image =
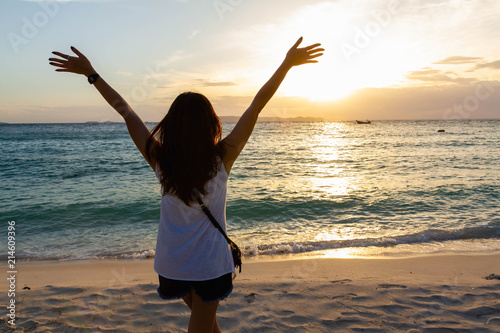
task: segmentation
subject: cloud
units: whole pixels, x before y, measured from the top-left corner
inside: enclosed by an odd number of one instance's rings
[[[487,118],[499,118],[498,107],[500,100],[500,81],[478,82],[468,85],[429,86],[415,87],[381,88],[367,88],[359,91],[344,100],[326,104],[322,108],[326,113],[310,112],[316,115],[335,120],[370,119],[445,119],[458,118],[462,119]]]
[[[188,53],[183,49],[179,49],[175,51],[171,53],[171,55],[163,60],[161,60],[156,63],[156,72],[162,72],[165,70],[163,69],[171,68],[174,64],[179,65],[177,64],[184,62],[182,61],[191,60],[195,55],[192,53]]]
[[[472,68],[465,72],[472,72],[479,69],[489,68],[492,69],[500,69],[500,60],[493,61],[489,62],[484,62],[484,58],[480,57],[455,56],[450,56],[437,62],[434,62],[434,64],[457,65],[468,64],[474,64],[476,65]],[[423,73],[421,70],[420,72],[422,75]]]
[[[500,103],[500,81],[484,81],[469,85],[425,86],[415,87],[371,88],[362,89],[342,100],[331,102],[313,102],[305,98],[275,96],[262,112],[262,117],[270,117],[274,116],[287,118],[299,116],[320,117],[326,120],[349,121],[356,119],[384,120],[397,119],[476,119],[481,118],[488,119],[499,118],[498,107]],[[0,106],[0,112],[3,116],[1,121],[12,122],[48,122],[49,116],[56,115],[58,122],[113,121],[123,121],[118,113],[109,112],[108,107],[101,104],[93,105],[84,106],[80,105],[52,107],[42,107],[38,106],[13,108]],[[240,116],[252,101],[253,96],[232,96],[224,95],[210,98],[218,115],[223,116]],[[175,96],[171,95],[167,97],[147,99],[162,103],[148,104],[141,104],[141,108],[137,110],[143,120],[156,122],[162,119]]]
[[[500,60],[498,60],[494,61],[485,63],[481,63],[476,65],[476,69],[487,68],[500,69]]]
[[[202,86],[206,87],[210,87],[229,86],[234,86],[238,85],[237,83],[228,81],[224,82],[216,81],[204,79],[197,79],[196,81]]]
[[[499,118],[498,107],[500,100],[500,81],[484,81],[468,85],[424,86],[381,88],[365,88],[341,100],[325,102],[313,102],[305,98],[293,97],[274,97],[262,112],[262,116],[294,117],[299,116],[321,117],[327,120],[353,121],[357,119],[383,120],[400,119],[472,119],[483,118],[488,119]],[[240,115],[252,101],[252,96],[219,96],[211,100],[219,116],[233,116]]]
[[[457,56],[451,56],[434,63],[435,64],[465,64],[476,63],[482,60],[484,58],[478,57],[477,57]]]
[[[194,30],[188,37],[188,39],[192,39],[196,37],[201,31],[202,30],[197,29],[199,30]]]
[[[447,83],[468,84],[479,81],[477,79],[473,78],[457,77],[453,77],[447,74],[456,74],[450,71],[444,72],[443,71],[430,68],[426,68],[422,70],[412,71],[407,73],[406,78],[413,81],[418,81],[430,83]]]

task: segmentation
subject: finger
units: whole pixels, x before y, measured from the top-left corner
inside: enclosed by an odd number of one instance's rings
[[[49,61],[53,62],[64,63],[68,61],[65,59],[53,58],[49,58]]]
[[[66,59],[70,56],[69,55],[61,53],[62,52],[53,51],[52,53],[65,59]]]
[[[326,50],[323,48],[317,48],[319,49],[315,49],[307,51],[309,54],[317,53],[318,52],[322,52]]]
[[[316,60],[306,60],[305,63],[318,63],[318,61]]]
[[[66,66],[67,65],[58,63],[52,62],[49,63],[49,64],[56,67],[61,67],[66,68]]]
[[[297,48],[301,43],[303,39],[303,37],[300,37],[297,41],[292,47],[293,48]]]
[[[316,49],[318,50],[310,51],[306,54],[310,55],[314,55],[318,53],[322,53],[326,51],[322,49]]]
[[[313,56],[319,53],[323,54],[323,52],[322,51],[318,51],[316,52],[308,53],[307,55],[309,56]]]
[[[75,48],[76,47],[71,46],[71,50],[80,57],[85,58],[85,57],[80,51]]]
[[[321,45],[321,43],[315,43],[317,44],[313,44],[303,48],[303,49],[307,51],[311,49],[313,49]]]
[[[72,71],[66,68],[62,69],[57,69],[54,71],[61,72],[70,72]]]
[[[319,53],[319,54],[310,55],[309,58],[309,59],[313,59],[319,57],[323,55],[323,53]]]

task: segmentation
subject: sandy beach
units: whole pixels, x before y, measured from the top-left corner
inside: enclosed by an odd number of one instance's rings
[[[360,331],[375,332],[500,332],[500,280],[484,278],[492,274],[500,274],[500,254],[486,255],[437,255],[402,259],[386,258],[355,259],[319,258],[308,259],[244,261],[243,272],[236,278],[233,292],[228,299],[220,303],[218,314],[221,328],[228,332],[356,332]],[[19,264],[16,285],[16,330],[7,327],[5,314],[1,319],[0,326],[2,332],[186,332],[189,317],[188,308],[180,301],[163,301],[156,295],[157,276],[153,270],[152,260],[127,261],[123,260],[107,261],[88,260],[68,262],[26,262]],[[8,285],[2,281],[2,299],[6,300]]]

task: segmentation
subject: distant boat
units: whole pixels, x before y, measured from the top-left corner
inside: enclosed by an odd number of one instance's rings
[[[368,121],[362,121],[356,120],[357,124],[371,124],[371,121],[367,120]]]

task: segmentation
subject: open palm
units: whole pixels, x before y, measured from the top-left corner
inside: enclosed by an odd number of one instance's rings
[[[324,54],[320,52],[326,51],[322,48],[317,48],[322,44],[316,43],[303,48],[298,48],[302,41],[304,37],[300,37],[297,41],[288,52],[284,61],[291,66],[296,66],[308,63],[317,63],[318,61],[314,59],[323,55]]]

